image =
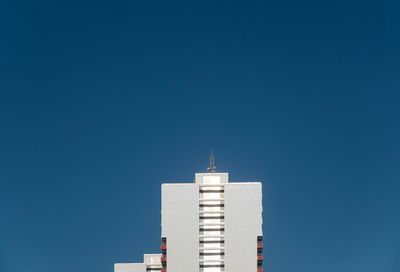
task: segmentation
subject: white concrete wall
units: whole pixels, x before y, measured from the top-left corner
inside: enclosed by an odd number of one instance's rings
[[[199,186],[196,184],[162,184],[162,237],[167,237],[167,272],[199,272]]]
[[[116,263],[114,266],[114,272],[146,272],[146,264],[142,263]]]
[[[257,272],[257,236],[262,236],[262,185],[258,182],[250,182],[246,183],[231,183],[225,184],[225,272]]]

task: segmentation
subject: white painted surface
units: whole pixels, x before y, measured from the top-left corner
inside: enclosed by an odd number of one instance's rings
[[[162,184],[162,237],[166,237],[167,241],[167,272],[199,272],[199,186],[196,184]]]
[[[225,271],[230,272],[257,272],[257,236],[262,236],[262,185],[258,182],[249,182],[247,183],[231,183],[225,184]]]
[[[116,263],[114,266],[114,272],[146,272],[146,264],[142,263]]]

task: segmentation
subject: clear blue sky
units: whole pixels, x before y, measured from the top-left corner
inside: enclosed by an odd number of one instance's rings
[[[160,184],[164,182],[192,182],[195,172],[206,170],[210,149],[214,148],[217,170],[229,172],[233,181],[263,181],[264,197],[265,270],[269,272],[399,272],[400,265],[400,1],[291,1],[108,1],[6,1],[0,4],[0,272],[112,272],[114,262],[141,262],[143,253],[158,253],[160,241]]]

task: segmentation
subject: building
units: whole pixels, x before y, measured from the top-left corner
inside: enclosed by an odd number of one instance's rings
[[[188,183],[162,184],[162,212],[161,254],[145,254],[143,263],[122,264],[116,263],[114,272],[144,272],[148,271],[173,272],[262,272],[263,257],[262,252],[263,247],[262,230],[262,184],[258,182],[229,182],[228,173],[214,173],[214,159],[211,155],[210,173],[196,173],[194,183]]]

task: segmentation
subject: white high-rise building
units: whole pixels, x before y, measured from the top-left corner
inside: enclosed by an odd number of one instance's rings
[[[148,271],[177,272],[262,272],[263,257],[262,252],[263,247],[262,236],[262,184],[258,182],[229,182],[228,173],[214,173],[213,157],[211,157],[210,173],[196,173],[194,183],[188,183],[162,184],[162,217],[161,254],[144,254],[144,263],[126,264],[115,264],[115,272],[144,272]]]

